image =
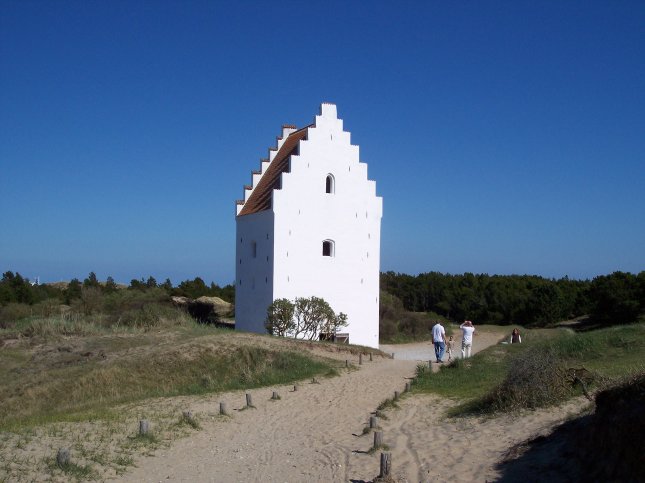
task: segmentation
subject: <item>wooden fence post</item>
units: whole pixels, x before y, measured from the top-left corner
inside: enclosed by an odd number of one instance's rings
[[[362,365],[362,353],[359,353],[359,365]]]
[[[405,392],[409,392],[411,389],[411,384],[410,382],[406,382],[405,388]]]
[[[227,415],[228,413],[227,409],[226,404],[225,402],[220,402],[220,407],[219,414],[222,415]]]
[[[247,393],[246,394],[246,407],[249,408],[253,407],[252,401],[252,397],[251,394]]]
[[[274,391],[273,391],[271,399],[276,400],[278,400],[280,398],[278,392]]]
[[[69,464],[70,460],[70,450],[67,448],[60,448],[57,453],[57,455],[56,460],[59,467],[62,467]]]
[[[146,435],[149,431],[149,421],[144,419],[139,421],[139,435]]]
[[[373,360],[373,355],[370,351],[369,358],[370,356],[370,362],[374,361]]]
[[[389,478],[391,471],[391,453],[381,453],[380,462],[380,471],[379,478]]]
[[[378,427],[378,418],[375,416],[371,416],[369,422],[369,427],[370,429],[374,429]]]
[[[296,392],[298,390],[298,386],[296,385],[293,386],[293,391]]]
[[[399,391],[395,391],[394,394],[394,400],[398,400],[400,395]]]
[[[383,432],[381,431],[376,431],[375,433],[374,431],[374,436],[373,449],[377,449],[383,446]]]
[[[345,362],[345,366],[347,369],[349,364],[347,359]]]

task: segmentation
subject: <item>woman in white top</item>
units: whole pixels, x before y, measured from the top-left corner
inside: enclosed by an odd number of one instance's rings
[[[462,332],[462,358],[471,357],[472,341],[475,330],[471,321],[466,321],[460,325]]]

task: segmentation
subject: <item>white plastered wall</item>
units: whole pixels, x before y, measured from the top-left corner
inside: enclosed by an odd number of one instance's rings
[[[336,312],[345,312],[348,316],[349,326],[341,331],[350,333],[350,343],[378,347],[379,315],[380,224],[382,215],[382,199],[376,196],[375,183],[367,179],[367,164],[359,162],[359,148],[350,144],[350,133],[343,131],[342,120],[337,119],[335,105],[322,104],[321,115],[316,116],[315,127],[308,130],[308,139],[300,142],[299,156],[292,156],[289,173],[282,173],[282,189],[274,191],[273,200],[275,235],[274,250],[273,299],[316,296],[324,298]],[[334,257],[322,256],[323,240],[334,240]],[[334,176],[334,193],[325,193],[327,174]]]
[[[235,311],[236,329],[247,331],[262,333],[266,332],[264,326],[267,308],[273,302],[273,273],[274,259],[273,255],[274,235],[274,213],[270,210],[236,218],[236,298]]]

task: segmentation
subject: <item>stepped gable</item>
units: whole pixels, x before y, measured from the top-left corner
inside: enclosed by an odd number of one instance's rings
[[[290,155],[297,154],[297,149],[300,141],[307,138],[308,129],[314,125],[309,125],[297,131],[292,132],[287,138],[282,145],[271,162],[267,170],[258,183],[250,197],[244,205],[238,216],[243,216],[271,209],[272,193],[274,189],[280,189],[280,177],[282,173],[288,171]]]

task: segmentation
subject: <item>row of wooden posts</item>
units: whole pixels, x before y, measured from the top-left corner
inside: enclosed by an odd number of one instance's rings
[[[391,472],[391,453],[381,453],[380,458],[380,473],[379,477],[383,478],[389,476]],[[59,448],[56,459],[57,463],[60,467],[64,467],[70,463],[70,450],[67,448]],[[139,435],[144,436],[148,435],[150,431],[150,424],[148,420],[143,419],[139,421]],[[373,449],[380,449],[383,445],[383,431],[374,431],[374,436]],[[219,414],[225,416],[230,415],[226,402],[219,402]],[[377,416],[370,416],[369,423],[369,429],[378,429],[378,420]],[[254,408],[251,393],[246,393],[246,404],[245,408]],[[186,420],[192,421],[194,417],[192,411],[182,411],[182,417]],[[276,400],[280,399],[279,393],[273,390],[271,399]],[[405,392],[411,391],[411,383],[406,381]],[[394,401],[400,397],[400,391],[394,391]],[[359,353],[359,365],[362,365],[362,353]],[[312,384],[318,384],[317,378],[312,378]],[[298,385],[293,385],[293,392],[298,391]],[[369,360],[373,360],[372,353],[369,353]],[[349,360],[346,360],[346,367],[349,367]],[[394,358],[394,352],[391,357]]]
[[[379,478],[385,478],[391,476],[392,458],[391,453],[387,452],[382,452],[380,455],[380,469]],[[383,439],[383,431],[374,431],[373,449],[376,450],[384,446]],[[377,416],[370,416],[369,425],[369,429],[378,429],[378,420]],[[405,388],[405,392],[409,392],[411,389],[411,383],[406,381]],[[400,391],[394,391],[394,401],[400,398]]]

